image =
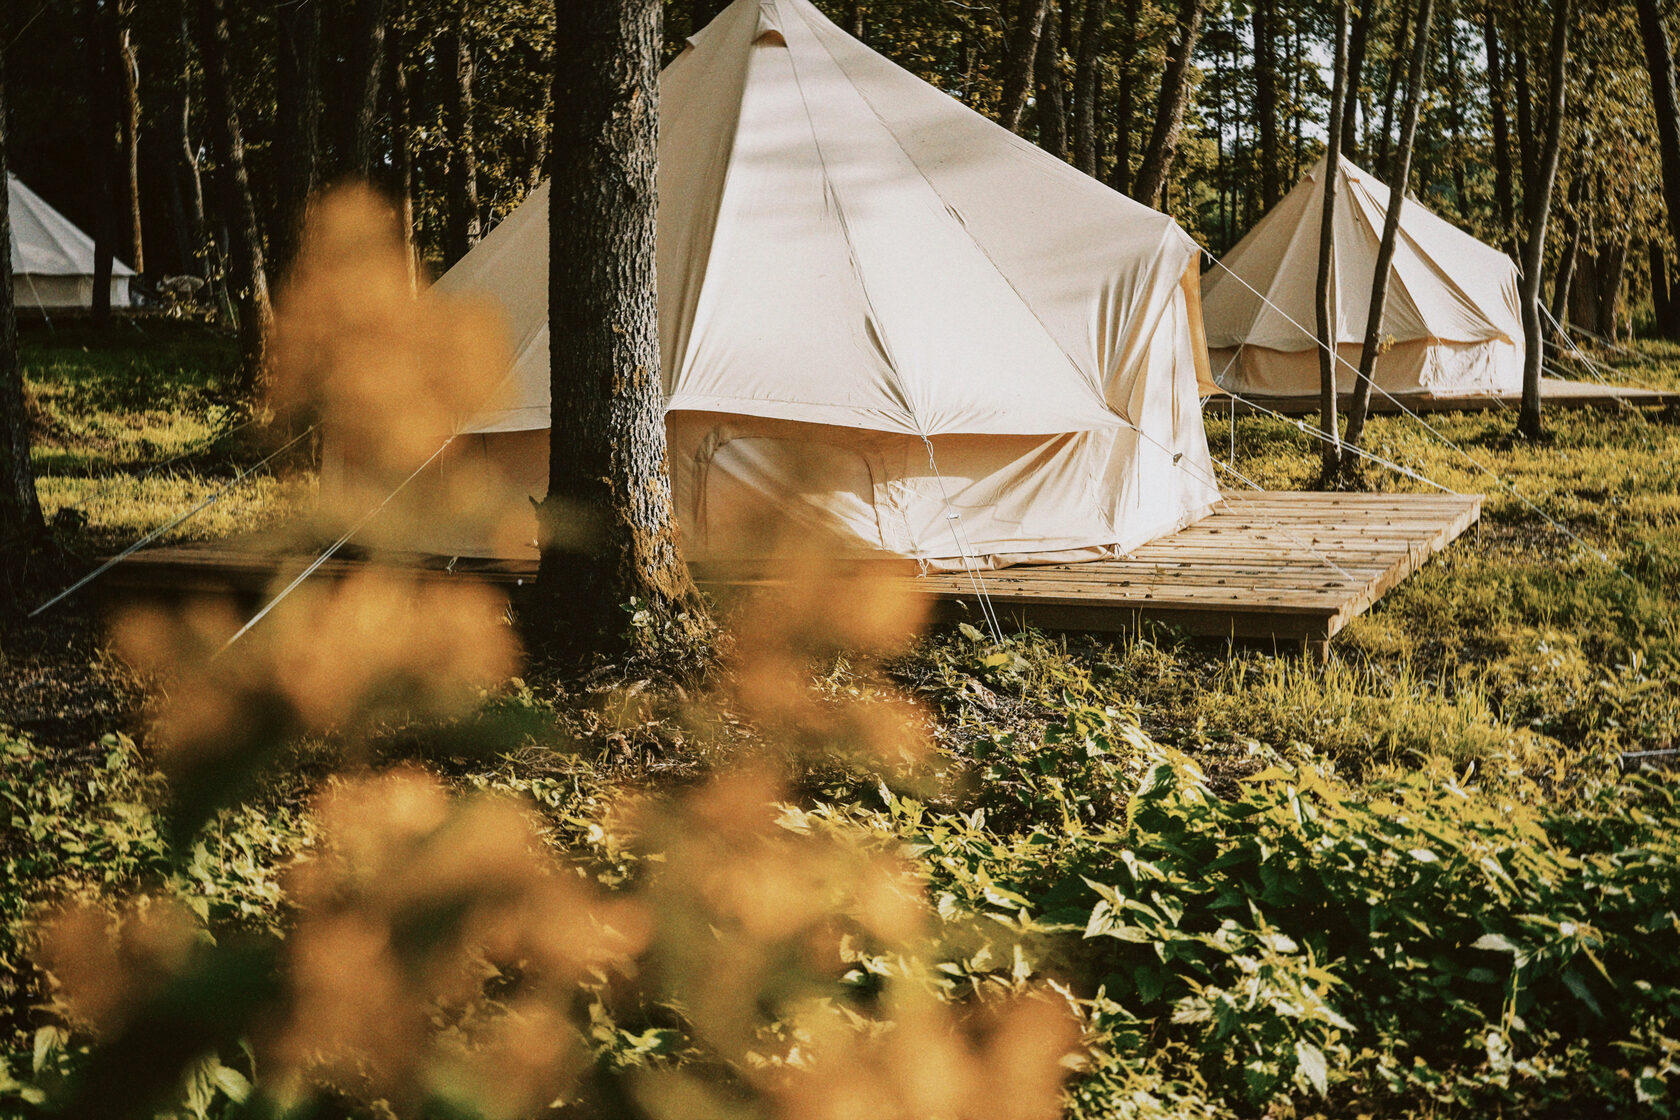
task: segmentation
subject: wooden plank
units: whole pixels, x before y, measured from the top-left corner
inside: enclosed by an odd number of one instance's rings
[[[1118,559],[1072,564],[1023,565],[971,575],[960,571],[898,576],[943,619],[978,619],[974,580],[982,581],[995,609],[1004,618],[1048,629],[1122,631],[1153,622],[1212,637],[1281,642],[1320,654],[1326,641],[1474,523],[1480,512],[1480,496],[1267,492],[1232,495],[1206,519]],[[145,551],[111,572],[110,582],[119,589],[174,593],[260,594],[279,577],[298,571],[308,558],[276,554],[242,540],[215,545],[181,545]],[[509,590],[537,576],[535,559],[488,560],[408,554],[382,557],[378,563],[426,580],[468,581]],[[703,585],[720,594],[775,587],[781,582],[772,563],[696,569]],[[369,568],[375,561],[337,557],[320,568],[322,578],[336,578]]]

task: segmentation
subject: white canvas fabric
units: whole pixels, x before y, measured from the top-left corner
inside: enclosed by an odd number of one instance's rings
[[[803,0],[735,0],[665,71],[661,83],[659,311],[673,481],[686,556],[700,561],[765,557],[819,532],[845,553],[984,566],[1124,551],[1204,515],[1218,498],[1199,412],[1199,388],[1207,385],[1193,241],[1169,218],[1127,199],[984,118],[861,45]],[[543,186],[435,285],[438,293],[493,294],[505,309],[516,359],[493,408],[469,419],[451,455],[487,458],[508,478],[520,504],[545,490],[549,393],[547,186]]]
[[[54,310],[91,307],[94,281],[94,241],[9,172],[7,178],[11,235],[10,242],[15,298],[18,308]],[[120,308],[129,304],[129,282],[136,273],[122,262],[113,260],[111,282],[111,306]]]
[[[1387,392],[1443,396],[1520,390],[1523,349],[1516,266],[1506,255],[1482,243],[1409,198],[1403,207],[1383,321],[1384,348],[1374,366],[1375,383]],[[1320,386],[1317,351],[1315,294],[1326,160],[1320,162],[1203,279],[1203,303],[1211,366],[1220,385],[1242,395],[1317,395]],[[1340,356],[1357,369],[1370,306],[1372,279],[1390,195],[1388,187],[1345,159],[1333,179],[1337,195],[1332,263],[1332,312]],[[1354,371],[1339,365],[1338,380],[1344,391],[1350,389]]]

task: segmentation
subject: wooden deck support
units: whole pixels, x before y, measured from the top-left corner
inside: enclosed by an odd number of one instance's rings
[[[1294,492],[1232,493],[1214,514],[1179,532],[1157,540],[1120,559],[1056,565],[1023,565],[980,574],[985,590],[1003,620],[1055,631],[1125,631],[1153,621],[1193,635],[1297,645],[1310,655],[1325,656],[1329,639],[1472,525],[1480,515],[1481,496]],[[304,558],[264,552],[230,543],[157,548],[142,552],[112,571],[106,580],[118,594],[157,596],[213,594],[258,598],[279,576],[300,570]],[[536,576],[536,562],[417,556],[381,560],[432,580],[469,580],[511,590]],[[978,620],[978,606],[969,574],[957,572],[907,576],[917,593],[931,597],[936,618]],[[320,568],[320,578],[338,578],[372,561],[336,558]],[[702,583],[722,592],[737,580],[702,577]]]

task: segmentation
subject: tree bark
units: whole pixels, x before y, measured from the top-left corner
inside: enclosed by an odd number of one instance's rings
[[[1399,21],[1390,58],[1387,63],[1383,96],[1383,111],[1380,134],[1375,145],[1376,165],[1375,170],[1384,177],[1388,176],[1388,161],[1391,143],[1396,95],[1399,91],[1400,73],[1396,64],[1399,51],[1408,38],[1412,10],[1405,0],[1397,0],[1399,7]]]
[[[352,9],[352,45],[348,60],[350,68],[344,88],[348,101],[340,115],[343,131],[339,144],[339,174],[371,181],[375,176],[377,161],[377,130],[379,97],[384,69],[385,42],[387,29],[386,0],[360,0]]]
[[[193,79],[190,10],[193,0],[180,0],[178,13],[179,25],[179,52],[178,97],[168,117],[174,130],[173,143],[176,164],[174,178],[177,184],[182,213],[180,231],[182,258],[185,271],[207,281],[214,275],[206,218],[202,176],[200,171],[198,149],[192,138],[192,95]]]
[[[1035,61],[1036,110],[1039,146],[1061,159],[1067,159],[1066,119],[1061,64],[1061,44],[1059,30],[1059,14],[1047,12]],[[1061,0],[1064,5],[1074,0]]]
[[[418,260],[415,235],[415,166],[410,134],[412,107],[407,64],[407,45],[398,25],[393,27],[386,55],[387,81],[386,97],[390,112],[391,165],[389,171],[389,190],[395,202],[402,235],[411,290],[418,287]],[[399,13],[403,4],[399,0]]]
[[[449,267],[466,255],[481,237],[474,126],[475,69],[472,48],[468,4],[463,0],[457,0],[453,13],[453,24],[446,50],[452,67],[452,79],[447,96],[445,125],[449,144],[449,159],[447,179],[447,225],[444,248],[444,268]]]
[[[1492,2],[1485,9],[1483,27],[1495,177],[1494,191],[1496,208],[1502,233],[1501,241],[1514,259],[1518,252],[1514,218],[1513,180],[1506,101],[1506,87],[1502,54]]]
[[[1529,62],[1526,47],[1519,45],[1514,57],[1514,95],[1517,111],[1518,166],[1521,174],[1521,191],[1524,201],[1523,211],[1526,219],[1528,197],[1535,185],[1536,143],[1533,115],[1532,94],[1529,77]]]
[[[696,635],[703,619],[701,603],[679,551],[669,478],[655,283],[660,0],[563,7],[555,38],[549,260],[567,264],[549,270],[551,393],[549,492],[539,507],[540,570],[526,622],[537,644],[574,663],[627,646],[624,605],[633,600],[661,622],[679,621]],[[578,544],[580,526],[589,530],[587,543]]]
[[[232,91],[235,80],[230,67],[231,35],[224,0],[201,0],[200,55],[204,70],[212,148],[217,160],[228,239],[228,282],[237,311],[240,352],[239,387],[251,399],[266,393],[270,367],[267,348],[273,320],[263,242],[246,166],[242,131]]]
[[[860,0],[848,0],[846,12],[846,28],[852,36],[862,42],[866,42],[865,27],[866,7]]]
[[[1658,0],[1636,0],[1658,138],[1664,203],[1668,230],[1673,244],[1680,247],[1680,96],[1677,92],[1672,48]]]
[[[1680,322],[1668,255],[1659,238],[1653,237],[1646,240],[1655,324],[1661,337],[1671,340],[1680,339]]]
[[[1262,207],[1268,211],[1276,204],[1280,196],[1281,176],[1277,114],[1278,104],[1274,0],[1255,0],[1252,10],[1252,27],[1254,58],[1255,109],[1258,130]]]
[[[21,591],[19,573],[25,569],[27,558],[46,537],[30,454],[30,435],[16,325],[10,235],[9,190],[0,190],[0,601],[0,612],[9,613]],[[0,168],[6,167],[7,131],[5,83],[5,52],[0,50]]]
[[[102,17],[99,0],[84,0],[83,9],[86,43],[87,86],[90,115],[88,134],[88,156],[96,214],[93,222],[94,270],[90,316],[97,326],[109,320],[115,234],[114,205],[111,187],[116,178],[116,160],[113,143],[118,130],[116,100],[112,87],[106,20]]]
[[[135,0],[118,0],[114,10],[116,17],[116,59],[120,72],[122,151],[123,156],[121,178],[126,207],[126,237],[129,260],[132,268],[139,273],[146,272],[141,202],[140,162],[141,104],[139,60],[133,26]]]
[[[1086,0],[1081,21],[1075,66],[1073,94],[1074,117],[1072,143],[1075,166],[1094,177],[1099,175],[1096,139],[1097,107],[1096,103],[1097,67],[1103,49],[1109,0]],[[1127,69],[1131,42],[1135,39],[1136,28],[1128,24],[1121,61],[1122,89],[1128,96]],[[1126,129],[1127,121],[1123,118],[1116,126],[1122,130]],[[1061,0],[1067,6],[1075,0]]]
[[[1192,81],[1192,64],[1205,13],[1201,0],[1183,0],[1179,22],[1180,34],[1173,46],[1163,78],[1150,139],[1142,160],[1132,197],[1150,206],[1157,204],[1169,174],[1181,132]]]
[[[1525,353],[1522,402],[1517,431],[1526,438],[1538,439],[1543,436],[1540,389],[1544,342],[1538,304],[1550,203],[1556,176],[1567,95],[1566,83],[1572,0],[1553,0],[1553,25],[1550,36],[1548,66],[1549,74],[1548,102],[1543,146],[1535,163],[1533,179],[1524,185],[1526,228],[1519,293],[1525,336]]]
[[[1586,161],[1582,159],[1581,168],[1572,176],[1564,214],[1563,249],[1555,268],[1551,307],[1551,316],[1561,324],[1569,320],[1569,293],[1574,281],[1575,269],[1581,247],[1582,231],[1580,220],[1585,188],[1588,177],[1585,171]]]
[[[1408,66],[1407,87],[1400,135],[1395,155],[1395,170],[1389,186],[1390,196],[1372,282],[1371,300],[1357,374],[1353,387],[1345,441],[1351,448],[1360,446],[1374,379],[1374,368],[1381,342],[1386,296],[1409,177],[1431,31],[1433,0],[1419,0],[1414,36]]]
[[[1376,0],[1362,0],[1353,19],[1348,51],[1346,87],[1342,112],[1342,154],[1344,158],[1357,159],[1357,135],[1359,94],[1369,35]]]
[[[1336,10],[1331,106],[1327,132],[1327,152],[1324,175],[1319,248],[1316,273],[1315,302],[1320,379],[1321,431],[1321,480],[1329,485],[1341,476],[1343,468],[1338,420],[1337,351],[1338,342],[1334,304],[1335,230],[1335,209],[1341,170],[1341,148],[1345,135],[1343,114],[1347,111],[1346,89],[1348,73],[1348,21],[1347,0],[1339,0]]]
[[[1007,39],[1006,62],[1002,78],[999,123],[1012,132],[1018,131],[1032,81],[1036,57],[1050,0],[1021,0],[1014,27],[1010,29]]]
[[[1130,195],[1133,177],[1131,163],[1137,77],[1136,59],[1141,17],[1141,0],[1126,0],[1123,11],[1124,39],[1119,61],[1114,115],[1115,139],[1114,161],[1110,179],[1112,187],[1122,193]],[[1093,107],[1097,102],[1096,91],[1097,77],[1093,63],[1092,71]],[[1093,136],[1093,154],[1096,148]],[[1093,155],[1094,164],[1100,165]]]
[[[320,0],[280,0],[275,13],[279,40],[276,64],[276,118],[280,157],[276,162],[278,211],[273,248],[275,272],[286,273],[292,262],[308,202],[319,186],[319,125],[322,107],[320,58],[322,19]]]

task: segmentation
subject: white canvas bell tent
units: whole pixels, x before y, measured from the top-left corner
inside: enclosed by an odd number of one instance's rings
[[[1204,516],[1219,499],[1198,406],[1206,368],[1193,242],[1170,218],[1135,203],[999,127],[850,38],[805,0],[735,0],[662,74],[657,270],[672,480],[686,557],[696,561],[765,558],[825,535],[846,556],[910,558],[937,567],[1094,558],[1125,551]],[[545,492],[549,418],[548,193],[543,186],[435,285],[437,292],[492,294],[506,310],[516,359],[493,411],[470,418],[442,466],[482,455],[514,482],[518,505]],[[483,544],[432,542],[429,552],[468,551]]]
[[[1516,267],[1509,257],[1460,230],[1408,197],[1402,209],[1382,328],[1384,346],[1374,365],[1374,383],[1387,393],[1440,396],[1520,392],[1524,351]],[[1322,159],[1203,279],[1204,314],[1212,368],[1220,386],[1242,396],[1315,396],[1320,392],[1315,297],[1326,161]],[[1389,188],[1344,158],[1337,175],[1331,301],[1338,351],[1347,364],[1338,364],[1338,389],[1351,392],[1363,345],[1377,255],[1390,196]]]
[[[13,175],[7,174],[11,236],[10,243],[15,301],[19,310],[35,309],[49,311],[84,309],[91,307],[94,288],[95,253],[93,240]],[[113,261],[110,285],[111,307],[125,307],[130,305],[129,284],[135,273],[120,261]]]

